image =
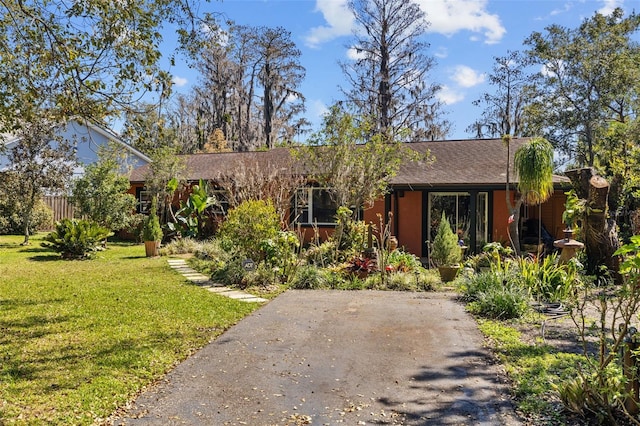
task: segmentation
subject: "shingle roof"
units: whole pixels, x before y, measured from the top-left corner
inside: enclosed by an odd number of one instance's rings
[[[504,184],[506,180],[506,166],[507,148],[503,143],[502,139],[478,139],[474,140],[460,140],[438,141],[411,143],[409,147],[423,154],[427,149],[436,160],[431,165],[427,165],[414,162],[403,164],[398,173],[390,182],[395,185],[427,186],[447,186],[470,185],[482,186]],[[513,171],[513,158],[516,150],[530,139],[526,138],[512,139],[510,150],[510,182],[517,183],[517,177]],[[554,175],[554,183],[561,183],[570,182],[566,177]]]
[[[464,185],[485,186],[503,185],[506,181],[506,172],[505,163],[507,151],[501,139],[481,139],[477,140],[454,140],[411,143],[406,146],[423,154],[429,150],[436,161],[429,165],[421,162],[406,162],[402,164],[398,173],[391,181],[391,185],[416,187],[435,186],[460,186]],[[269,151],[219,153],[184,155],[187,180],[194,181],[205,179],[215,180],[218,176],[233,174],[238,162],[246,161],[250,164],[278,165],[291,168],[289,148],[277,148]],[[130,180],[134,182],[143,182],[149,166],[145,165],[133,171]],[[525,143],[528,138],[512,139],[510,153],[512,165],[514,154],[518,147]],[[559,184],[570,182],[566,177],[556,175],[553,182]],[[511,182],[518,182],[511,166]]]

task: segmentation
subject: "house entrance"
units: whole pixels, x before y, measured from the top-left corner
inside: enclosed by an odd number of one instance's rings
[[[458,233],[464,241],[464,245],[474,252],[479,252],[488,240],[488,192],[430,192],[428,200],[427,228],[430,242],[434,240],[441,217],[444,212],[454,231]]]

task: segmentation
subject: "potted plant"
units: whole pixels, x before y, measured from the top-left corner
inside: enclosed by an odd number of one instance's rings
[[[453,231],[448,220],[443,212],[433,244],[431,254],[431,259],[437,266],[443,282],[448,282],[454,280],[460,268],[460,263],[462,259],[462,252],[459,244],[457,235]]]
[[[146,257],[154,257],[159,255],[159,248],[163,236],[163,232],[156,212],[156,203],[154,198],[150,211],[150,214],[145,218],[143,228],[143,240],[145,244]]]

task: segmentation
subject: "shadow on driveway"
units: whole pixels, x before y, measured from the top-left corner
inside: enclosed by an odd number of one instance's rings
[[[520,425],[513,411],[503,372],[483,347],[483,341],[475,323],[451,294],[365,291],[288,291],[249,316],[172,371],[154,388],[140,396],[124,418],[119,419],[115,424],[148,425],[186,424],[191,425],[389,425]]]

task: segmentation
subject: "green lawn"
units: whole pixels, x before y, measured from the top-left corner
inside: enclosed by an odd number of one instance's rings
[[[144,258],[144,246],[121,243],[109,243],[108,250],[98,253],[95,259],[82,261],[64,261],[55,253],[41,247],[39,236],[33,237],[31,246],[20,246],[21,237],[0,236],[0,423],[35,424],[91,424],[107,417],[148,384],[256,308],[255,304],[240,302],[216,295],[186,282],[184,278],[169,268],[165,258]]]

